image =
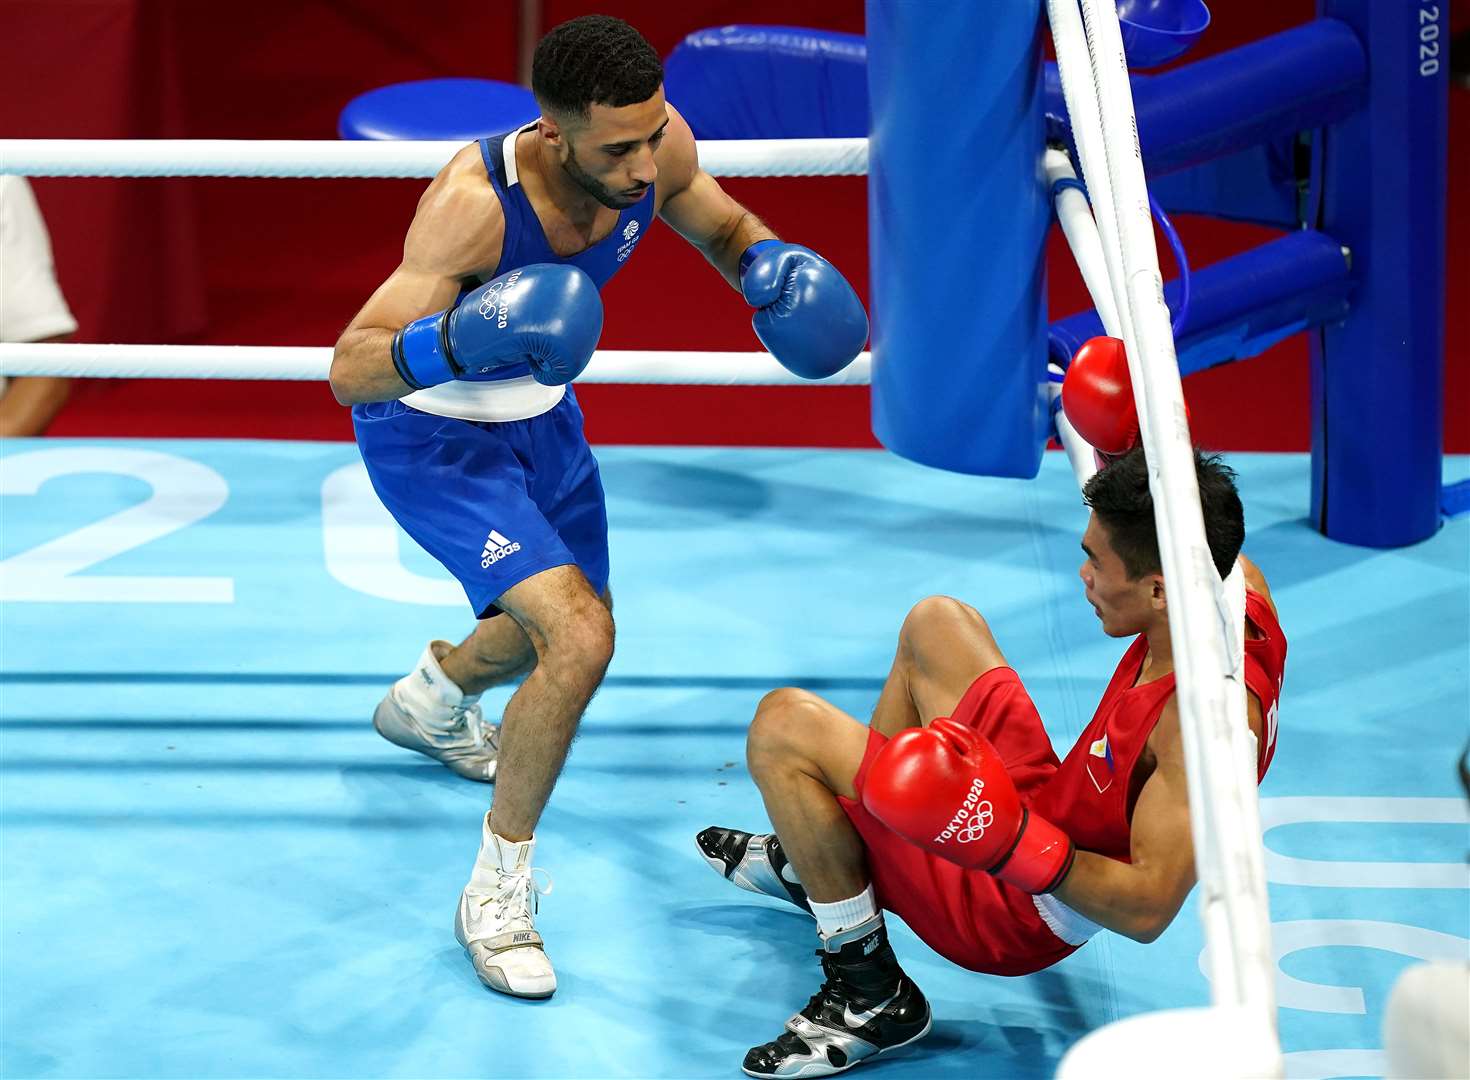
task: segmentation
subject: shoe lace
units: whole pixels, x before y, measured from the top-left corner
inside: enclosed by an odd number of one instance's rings
[[[823,1005],[830,1001],[842,999],[843,982],[835,962],[824,950],[817,950],[816,954],[820,960],[825,978],[817,992],[810,998],[806,1008],[801,1011],[810,1018],[815,1018]]]
[[[498,882],[495,891],[479,900],[480,907],[494,904],[492,915],[497,922],[504,923],[518,917],[524,917],[528,907],[531,916],[539,912],[539,897],[553,892],[553,882],[549,873],[542,868],[534,867],[528,872],[506,871],[497,867]],[[544,885],[535,877],[538,873],[544,876]]]
[[[477,748],[497,753],[501,725],[485,720],[477,701],[468,705],[462,704],[451,708],[451,723],[453,727],[463,727]]]
[[[810,1019],[816,1021],[823,1006],[830,1004],[835,1007],[848,1002],[860,1003],[865,1007],[882,998],[873,996],[871,989],[864,989],[843,978],[841,969],[835,957],[820,949],[815,952],[820,960],[825,978],[817,992],[812,996],[803,1012]]]

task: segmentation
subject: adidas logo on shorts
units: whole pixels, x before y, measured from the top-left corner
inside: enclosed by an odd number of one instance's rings
[[[482,552],[481,567],[487,569],[501,559],[521,550],[521,544],[509,540],[497,531],[490,530]]]

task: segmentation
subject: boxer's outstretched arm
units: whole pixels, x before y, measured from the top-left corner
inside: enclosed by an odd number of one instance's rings
[[[424,191],[406,238],[402,262],[359,311],[336,342],[329,378],[336,400],[345,405],[397,399],[413,391],[397,374],[389,350],[395,332],[414,320],[448,307],[456,300],[463,278],[498,265],[504,234],[504,214],[492,187],[486,183],[477,145],[472,144],[459,152]]]
[[[1144,943],[1157,939],[1172,921],[1196,881],[1183,749],[1176,697],[1171,697],[1148,742],[1156,760],[1154,771],[1142,787],[1131,819],[1130,864],[1090,852],[1078,851],[1070,873],[1053,894],[1067,906],[1104,927]]]
[[[776,238],[774,233],[724,191],[713,177],[699,167],[696,144],[690,128],[671,104],[668,108],[670,118],[661,150],[659,165],[660,217],[700,251],[734,289],[740,290],[740,256],[753,244],[761,240]]]
[[[806,379],[827,378],[842,370],[857,357],[869,334],[869,322],[860,298],[833,264],[808,248],[782,242],[756,217],[725,193],[713,178],[699,168],[695,143],[687,125],[671,107],[659,168],[665,193],[659,212],[666,222],[694,245],[755,310],[751,326],[770,355],[795,374]]]

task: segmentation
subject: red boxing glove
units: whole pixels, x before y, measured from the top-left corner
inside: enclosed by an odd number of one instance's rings
[[[1100,336],[1088,340],[1076,352],[1064,377],[1062,393],[1063,410],[1074,428],[1095,449],[1098,468],[1103,468],[1136,446],[1140,440],[1139,421],[1123,342],[1115,338]],[[1186,423],[1189,419],[1187,400],[1184,405]]]
[[[1100,336],[1088,340],[1075,353],[1065,374],[1061,397],[1063,410],[1070,423],[1085,440],[1104,455],[1117,456],[1132,448],[1139,440],[1139,422],[1132,390],[1124,343],[1116,338]]]
[[[1025,809],[997,751],[982,735],[949,718],[938,718],[927,728],[906,730],[893,737],[874,760],[862,793],[862,804],[885,825],[921,848],[966,867],[986,870],[1008,883],[1031,894],[1054,891],[1069,872],[1074,858],[1074,844],[1060,829]]]

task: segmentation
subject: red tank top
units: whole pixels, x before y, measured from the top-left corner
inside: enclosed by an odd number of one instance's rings
[[[1066,832],[1080,848],[1126,862],[1130,857],[1130,783],[1137,761],[1176,685],[1173,672],[1150,683],[1135,686],[1147,651],[1147,639],[1140,634],[1123,656],[1089,725],[1055,773],[1030,801],[1031,809]],[[1258,698],[1262,709],[1264,737],[1258,746],[1257,765],[1258,781],[1264,777],[1274,754],[1278,721],[1278,699],[1283,677],[1287,642],[1265,598],[1247,589],[1246,617],[1261,636],[1246,639],[1245,676],[1248,689]]]

